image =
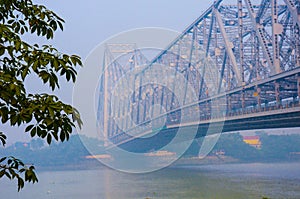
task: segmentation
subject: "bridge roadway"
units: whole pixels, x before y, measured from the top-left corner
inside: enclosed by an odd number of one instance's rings
[[[213,132],[215,127],[217,132],[222,129],[221,133],[236,131],[259,129],[285,128],[296,127],[300,127],[300,106],[299,101],[293,101],[280,106],[269,106],[260,109],[254,108],[243,111],[242,110],[233,112],[224,117],[216,118],[207,118],[206,120],[196,121],[192,121],[194,118],[190,118],[191,122],[182,123],[166,124],[163,128],[156,130],[149,129],[144,131],[143,133],[137,133],[139,136],[132,136],[125,133],[120,134],[112,139],[110,140],[120,147],[128,151],[141,152],[147,152],[153,150],[157,150],[169,143],[176,135],[180,127],[184,133],[188,133],[193,130],[197,129],[196,139],[207,135],[208,129]],[[180,141],[187,141],[185,140],[177,140]]]

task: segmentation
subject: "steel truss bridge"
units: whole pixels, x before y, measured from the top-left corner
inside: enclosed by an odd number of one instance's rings
[[[300,29],[300,0],[263,0],[259,2],[251,0],[237,0],[232,4],[217,0],[177,38],[164,50],[158,53],[154,59],[149,60],[135,44],[107,44],[103,66],[105,70],[101,78],[98,109],[98,121],[105,139],[117,145],[124,147],[137,144],[147,146],[145,150],[161,147],[175,137],[177,128],[189,128],[198,127],[197,137],[205,136],[210,124],[222,125],[223,132],[252,129],[296,127],[300,126]],[[129,96],[118,96],[118,100],[113,102],[114,97],[111,92],[122,78],[129,72],[139,67],[129,82],[134,86],[134,92]],[[164,71],[170,67],[175,72],[169,80],[169,88],[156,84],[141,84],[147,72],[157,64],[162,67],[151,74],[164,78]],[[181,87],[184,99],[180,102],[173,90],[176,86],[176,79],[179,75],[187,81]],[[154,104],[160,104],[161,109],[155,115],[152,108]],[[192,88],[195,95],[193,99],[185,92],[188,88]],[[165,124],[156,130],[155,125],[162,122]],[[151,135],[146,138],[139,137],[146,134]],[[185,118],[184,122],[180,118]]]

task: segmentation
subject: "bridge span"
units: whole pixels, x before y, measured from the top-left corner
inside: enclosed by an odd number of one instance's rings
[[[142,50],[133,44],[107,44],[103,66],[103,75],[100,80],[100,86],[98,110],[98,121],[105,140],[125,148],[141,148],[140,151],[149,151],[160,148],[174,138],[179,128],[183,129],[188,134],[191,129],[197,129],[196,137],[201,137],[207,135],[208,131],[225,132],[255,129],[300,127],[300,5],[299,0],[262,0],[261,2],[249,0],[237,0],[235,4],[228,4],[226,0],[217,0],[204,13],[189,26],[165,49],[149,60]],[[125,93],[113,92],[121,83]],[[127,86],[132,88],[131,94],[125,92]],[[153,82],[149,84],[149,78],[154,78]],[[161,84],[158,80],[166,84]]]

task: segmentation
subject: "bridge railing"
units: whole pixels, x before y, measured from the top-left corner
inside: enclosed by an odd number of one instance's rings
[[[114,143],[120,143],[123,141],[139,137],[147,134],[147,137],[171,126],[175,127],[175,126],[179,124],[183,126],[187,123],[207,122],[208,123],[213,119],[230,119],[230,117],[234,117],[256,113],[266,112],[283,109],[287,109],[291,108],[300,107],[300,102],[298,97],[293,99],[288,99],[282,100],[280,104],[272,103],[259,106],[261,107],[256,106],[246,107],[242,109],[231,110],[227,111],[222,111],[217,114],[212,115],[200,116],[200,121],[195,121],[195,114],[199,114],[201,111],[194,110],[193,112],[189,111],[185,111],[178,109],[178,110],[167,113],[167,120],[164,120],[164,114],[158,117],[151,120],[146,121],[131,129],[129,129],[125,132],[123,132],[111,137],[110,140]],[[166,122],[158,128],[153,128],[153,123],[158,123],[163,124],[161,123]],[[182,114],[186,114],[184,116],[185,119],[183,124],[181,120]],[[195,104],[191,106],[195,108]]]

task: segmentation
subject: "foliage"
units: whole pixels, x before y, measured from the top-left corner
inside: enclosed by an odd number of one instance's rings
[[[0,117],[2,125],[8,123],[12,126],[17,126],[26,125],[25,131],[30,133],[31,137],[39,137],[47,140],[49,145],[53,139],[63,141],[68,140],[72,130],[76,123],[80,126],[82,123],[78,111],[71,106],[60,101],[57,96],[44,93],[29,93],[24,85],[24,81],[31,75],[36,76],[40,79],[42,84],[48,85],[53,91],[59,88],[59,78],[64,78],[68,81],[76,81],[76,74],[75,65],[82,65],[79,57],[75,55],[69,55],[61,53],[51,45],[46,45],[30,44],[24,41],[24,35],[29,34],[44,38],[47,40],[53,39],[55,30],[63,30],[64,20],[44,6],[35,4],[30,0],[0,0],[0,92]],[[24,174],[25,181],[30,182],[38,182],[32,166],[26,167],[21,160],[10,157],[1,159],[0,166],[2,168],[0,177],[5,175],[10,179],[18,179],[18,191],[25,185],[20,174]],[[0,142],[5,145],[6,134],[0,131]]]
[[[263,154],[263,158],[267,160],[273,161],[276,160],[287,160],[291,159],[291,153],[296,152],[300,152],[300,136],[296,134],[291,134],[293,135],[280,135],[282,136],[276,135],[261,135],[261,140],[262,144],[261,153]]]
[[[224,151],[226,156],[229,156],[241,161],[246,162],[267,162],[290,161],[298,161],[300,157],[299,155],[297,155],[300,151],[300,134],[282,135],[269,135],[265,133],[260,133],[256,134],[260,137],[261,144],[261,148],[258,149],[245,143],[242,136],[238,133],[225,133],[220,136],[220,138],[209,155],[215,155],[215,152]],[[203,138],[198,140],[198,142],[194,141],[188,150],[184,155],[186,157],[197,156],[199,152],[201,145],[201,141]]]
[[[27,162],[34,162],[36,167],[43,169],[54,168],[68,168],[72,167],[77,168],[84,168],[88,164],[97,165],[100,163],[91,159],[87,159],[84,157],[91,155],[90,151],[87,150],[83,143],[88,145],[93,154],[101,154],[105,153],[104,147],[104,143],[99,140],[95,138],[89,138],[83,135],[76,134],[71,136],[67,143],[63,143],[57,142],[50,145],[43,145],[40,139],[33,139],[28,143],[18,142],[0,151],[0,156],[5,156],[10,155],[17,156],[23,160]]]
[[[24,180],[22,176],[19,176],[24,173],[25,179],[25,181],[36,183],[34,182],[38,182],[38,180],[34,171],[35,167],[31,165],[32,166],[27,167],[22,161],[13,157],[4,157],[0,159],[1,166],[0,164],[0,177],[1,179],[4,175],[8,177],[7,178],[11,179],[15,179],[16,177],[18,184],[18,191],[20,191],[24,186]]]
[[[243,137],[238,133],[229,133],[227,134],[222,134],[216,145],[214,149],[215,150],[219,151],[220,150],[224,150],[227,156],[230,156],[237,159],[245,161],[251,161],[256,160],[260,158],[260,151],[253,147],[247,144],[243,141]]]

